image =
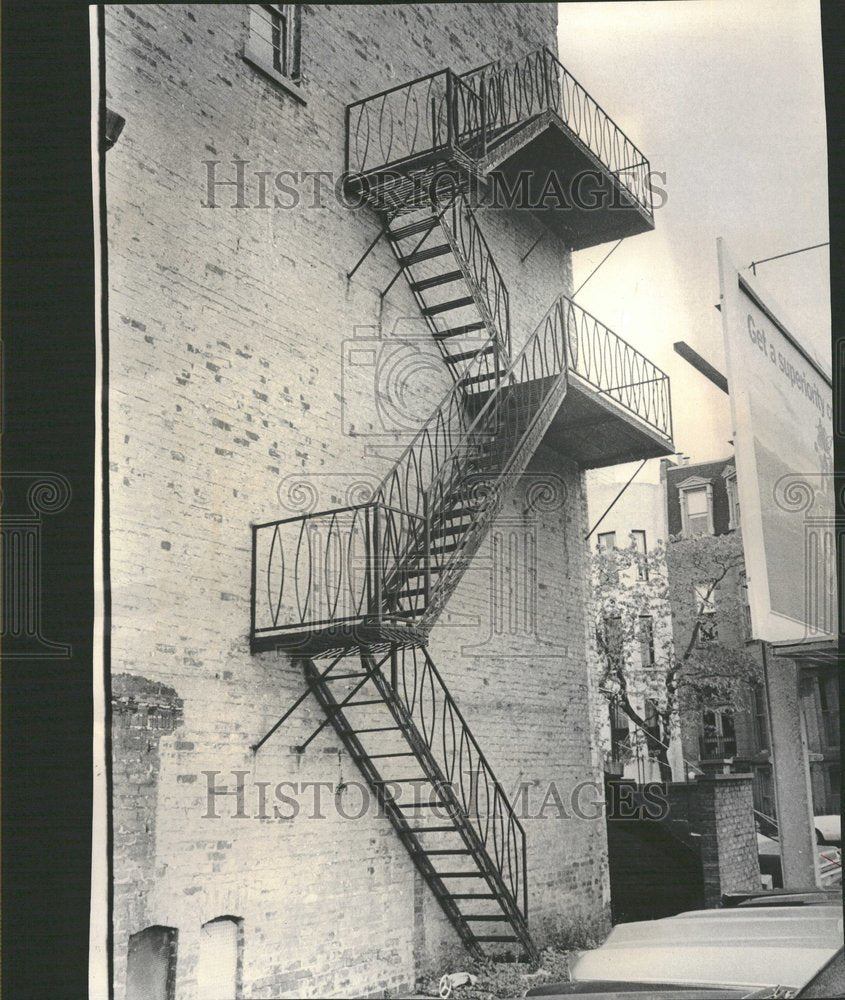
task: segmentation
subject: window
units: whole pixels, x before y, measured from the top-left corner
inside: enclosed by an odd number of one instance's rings
[[[752,623],[749,598],[747,575],[744,570],[739,573],[740,592],[743,603],[745,634],[745,638],[749,640],[752,636]]]
[[[708,487],[700,487],[687,490],[683,492],[684,533],[688,535],[712,534],[711,519],[711,507]]]
[[[701,644],[716,641],[718,634],[714,593],[710,593],[710,587],[707,583],[694,586],[694,601],[695,613],[699,626],[698,643]]]
[[[612,698],[609,705],[611,737],[611,759],[620,760],[630,748],[629,741],[629,719],[616,698]]]
[[[199,954],[197,966],[197,1000],[237,1000],[241,995],[242,939],[242,921],[236,917],[222,916],[203,924],[201,929]]]
[[[604,643],[605,649],[610,660],[615,664],[621,663],[623,653],[623,638],[622,621],[621,617],[615,616],[604,618]]]
[[[706,479],[696,476],[692,476],[678,484],[680,510],[683,535],[688,536],[714,533],[713,517],[712,484]]]
[[[651,616],[640,616],[638,623],[639,640],[640,646],[641,662],[644,667],[650,667],[655,665],[654,634],[653,620]]]
[[[616,544],[616,532],[598,533],[598,547],[600,552],[612,552]]]
[[[754,729],[756,748],[759,750],[769,749],[767,711],[765,695],[765,690],[761,684],[754,685],[753,695],[754,705]]]
[[[646,560],[647,555],[646,534],[645,530],[633,530],[631,533],[632,539],[638,558],[637,562],[638,572],[638,579],[641,581],[648,581],[648,568]]]
[[[249,4],[249,33],[243,57],[302,101],[301,52],[301,4]]]
[[[730,712],[723,710],[719,711],[705,710],[702,717],[701,759],[719,760],[736,756],[737,748],[734,721]]]
[[[161,926],[151,926],[129,937],[127,960],[126,1000],[174,1000],[177,938],[176,928]]]
[[[602,582],[606,584],[618,582],[618,568],[615,560],[616,536],[615,532],[599,533],[597,537],[598,543],[598,551],[600,555],[604,557],[602,565]]]
[[[731,466],[724,471],[725,482],[728,499],[729,511],[729,530],[736,530],[740,525],[740,507],[737,486],[736,472],[735,467]]]
[[[660,738],[660,722],[657,705],[652,699],[645,699],[644,726],[648,756],[653,759],[658,757],[662,746]]]

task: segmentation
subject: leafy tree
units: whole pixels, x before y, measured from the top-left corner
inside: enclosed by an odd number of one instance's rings
[[[746,632],[746,607],[739,574],[744,568],[741,539],[739,533],[674,538],[643,556],[632,543],[628,548],[600,549],[593,559],[595,635],[600,667],[600,689],[645,735],[650,754],[658,762],[663,779],[671,777],[667,751],[673,738],[677,737],[679,711],[735,708],[747,703],[751,685],[759,680],[759,663],[744,647]],[[655,708],[658,725],[644,717],[640,708],[649,700]],[[649,641],[655,652],[650,656]]]

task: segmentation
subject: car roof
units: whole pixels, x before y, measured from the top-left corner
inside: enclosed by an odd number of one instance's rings
[[[761,988],[776,985],[800,989],[842,946],[843,931],[841,909],[838,905],[757,905],[687,912],[672,917],[616,925],[602,947],[582,954],[572,965],[572,977],[579,982],[611,980],[633,983],[668,983],[693,986]]]

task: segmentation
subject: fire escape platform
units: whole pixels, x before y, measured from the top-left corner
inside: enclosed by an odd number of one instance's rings
[[[604,392],[598,390],[577,374],[569,372],[567,392],[545,435],[544,443],[558,453],[574,460],[584,469],[606,467],[649,458],[671,456],[676,450],[671,437],[662,433]]]
[[[506,198],[508,206],[518,210],[527,208],[571,249],[578,250],[654,230],[654,218],[620,179],[619,172],[614,172],[590,150],[553,110],[546,110],[493,145],[476,165],[476,173],[493,187],[500,205]]]
[[[404,648],[421,645],[427,640],[427,634],[414,626],[413,622],[404,622],[400,620],[378,622],[361,617],[357,620],[340,625],[334,623],[310,624],[299,629],[292,629],[286,626],[255,631],[250,637],[250,652],[254,654],[276,650],[305,657],[314,657],[340,653],[364,646],[374,651],[380,651],[388,647]]]
[[[676,452],[672,437],[619,401],[607,390],[601,390],[570,369],[566,374],[567,385],[565,395],[551,419],[539,443],[576,462],[585,469],[606,467],[649,458],[670,456]],[[515,395],[518,405],[530,405],[530,400],[541,394],[543,380],[536,379],[523,382],[509,390]],[[651,379],[642,383],[629,384],[613,391],[618,395],[626,391],[637,398],[645,390],[646,400],[637,399],[638,409],[646,412]],[[488,393],[477,395],[472,408],[477,411],[485,403]],[[656,395],[654,402],[659,406],[663,400],[662,395]]]

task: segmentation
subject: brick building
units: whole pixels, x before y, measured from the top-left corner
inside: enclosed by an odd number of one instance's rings
[[[569,300],[572,251],[653,228],[646,159],[557,61],[555,4],[372,6],[266,5],[124,5],[104,9],[106,105],[126,123],[107,156],[108,360],[114,988],[116,997],[350,996],[405,988],[453,948],[534,955],[542,944],[602,928],[608,913],[607,863],[599,768],[591,747],[587,643],[584,469],[673,452],[667,381],[648,361]],[[551,173],[553,192],[587,175],[594,202],[537,199]],[[448,191],[435,186],[435,170],[448,171]]]
[[[665,692],[664,678],[672,648],[672,621],[668,602],[649,599],[647,591],[642,598],[639,628],[625,640],[632,646],[627,653],[630,690],[635,709],[642,719],[653,724],[651,734],[644,731],[617,706],[609,693],[597,692],[595,698],[597,708],[596,727],[598,743],[603,753],[605,771],[641,783],[661,780],[654,737],[660,737],[653,707]],[[648,562],[667,541],[665,486],[658,461],[644,465],[593,470],[586,477],[589,520],[593,532],[590,541],[595,553],[628,548],[633,544],[644,559],[643,564],[627,566],[618,576],[619,590],[643,590],[660,582],[654,578],[656,572],[665,579],[666,566]],[[678,739],[669,743],[669,757],[674,780],[683,780],[686,774]],[[602,670],[602,654],[595,644],[591,651],[591,676],[600,677]],[[595,626],[606,630],[608,625],[601,608],[594,608]]]
[[[745,627],[728,632],[720,626],[719,642],[745,647],[763,662],[764,655],[794,656],[801,666],[798,696],[803,743],[807,752],[813,812],[817,815],[839,814],[840,758],[838,682],[835,658],[826,644],[786,645],[781,649],[769,644],[765,654],[760,641],[752,639],[748,593],[753,584],[742,568],[720,584],[721,599],[743,603],[745,607]],[[769,817],[776,816],[769,710],[764,681],[750,689],[745,704],[732,711],[684,713],[682,731],[684,757],[707,771],[752,772],[755,808]],[[736,481],[736,467],[733,455],[717,461],[664,467],[669,535],[724,534],[742,528]]]

